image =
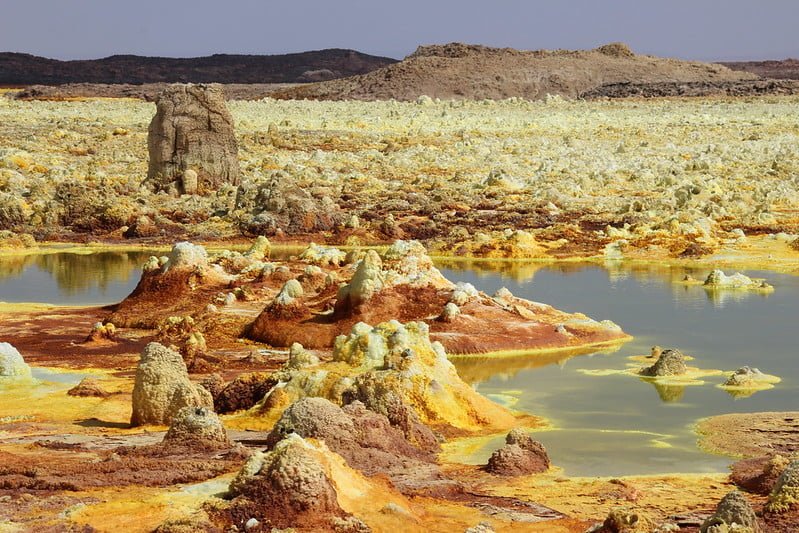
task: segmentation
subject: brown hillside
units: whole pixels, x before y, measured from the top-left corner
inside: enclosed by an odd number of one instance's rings
[[[755,74],[731,70],[721,65],[637,55],[622,43],[614,43],[587,51],[523,51],[507,48],[495,48],[457,43],[443,45],[422,46],[402,61],[365,74],[292,88],[277,93],[277,97],[335,100],[413,100],[422,95],[444,99],[501,99],[511,97],[539,99],[551,94],[574,97],[607,84],[628,82],[636,83],[683,82],[717,82],[758,79]]]

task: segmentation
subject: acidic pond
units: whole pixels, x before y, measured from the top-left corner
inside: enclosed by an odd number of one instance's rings
[[[732,460],[699,450],[693,426],[699,418],[732,412],[795,410],[799,370],[795,338],[796,318],[799,314],[799,277],[760,271],[743,271],[749,276],[766,278],[777,290],[769,295],[744,292],[709,293],[702,287],[676,284],[688,273],[702,280],[709,270],[619,264],[604,266],[589,264],[548,265],[446,261],[438,264],[447,278],[467,282],[490,294],[504,285],[517,296],[552,305],[566,311],[582,312],[598,320],[611,319],[636,338],[614,352],[570,357],[520,357],[509,359],[463,359],[454,361],[462,377],[482,393],[515,409],[546,417],[553,428],[534,435],[546,446],[553,462],[571,476],[617,476],[637,474],[679,472],[724,472]],[[705,384],[682,387],[660,387],[631,375],[588,375],[584,372],[626,368],[629,356],[649,354],[652,345],[678,349],[696,358],[687,364],[704,369],[723,369],[726,374],[702,378]],[[746,364],[783,378],[773,389],[759,392],[747,398],[735,398],[717,386],[734,370]],[[495,438],[469,456],[470,462],[483,463],[502,440]]]
[[[687,273],[701,280],[708,270],[625,264],[495,262],[440,260],[437,266],[452,281],[468,281],[489,295],[504,285],[517,296],[550,304],[565,311],[582,312],[598,320],[611,319],[636,338],[615,350],[571,357],[560,355],[505,358],[466,358],[453,361],[462,377],[483,394],[514,409],[545,417],[552,427],[534,434],[547,448],[554,464],[571,476],[609,476],[677,472],[725,472],[731,460],[699,450],[693,425],[700,418],[725,413],[795,409],[799,376],[795,338],[796,318],[799,314],[799,276],[744,270],[747,275],[766,278],[777,290],[769,295],[741,292],[710,293],[701,287],[676,284]],[[49,303],[64,305],[97,305],[118,302],[132,291],[139,279],[141,266],[151,252],[59,253],[22,256],[0,256],[0,301]],[[722,369],[726,375],[704,377],[702,385],[662,387],[630,375],[590,375],[606,370],[622,370],[630,363],[629,356],[648,354],[652,345],[678,349],[696,358],[688,364],[704,369]],[[783,378],[774,388],[739,399],[716,387],[730,372],[746,364]],[[482,464],[501,443],[499,437],[469,450],[465,460]]]
[[[128,252],[100,251],[92,253],[72,252],[58,252],[24,255],[0,255],[0,302],[17,303],[46,303],[60,305],[104,305],[118,302],[130,293],[139,281],[142,264],[154,253],[142,251]]]

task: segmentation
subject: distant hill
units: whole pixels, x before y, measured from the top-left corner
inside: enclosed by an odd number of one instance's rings
[[[634,54],[624,43],[613,43],[591,50],[550,50],[529,51],[456,43],[442,45],[422,46],[404,60],[361,75],[289,88],[275,93],[276,97],[334,100],[356,99],[361,100],[413,100],[423,95],[445,99],[500,99],[514,97],[537,99],[553,94],[574,98],[607,84],[630,83],[639,84],[685,82],[691,83],[706,82],[719,83],[759,79],[755,74],[731,70],[718,64],[685,61]]]
[[[753,73],[765,78],[780,79],[790,79],[799,80],[799,59],[791,58],[781,60],[748,61],[736,62],[723,62],[722,64],[731,69]]]
[[[328,49],[324,50],[278,55],[234,55],[218,54],[206,57],[188,58],[171,58],[128,55],[116,55],[101,59],[61,61],[20,53],[0,53],[0,85],[11,86],[40,85],[55,85],[71,83],[130,84],[182,82],[201,83],[296,83],[320,81],[366,73],[396,62],[392,58],[374,56],[347,49]]]

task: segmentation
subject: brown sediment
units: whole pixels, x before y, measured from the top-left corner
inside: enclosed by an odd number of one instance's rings
[[[776,453],[788,455],[799,451],[799,412],[764,412],[760,413],[725,414],[704,419],[698,422],[696,430],[700,437],[699,446],[712,452],[733,456],[753,458]]]

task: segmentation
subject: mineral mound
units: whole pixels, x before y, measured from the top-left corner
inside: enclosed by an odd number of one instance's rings
[[[144,348],[136,373],[133,395],[133,410],[130,425],[155,424],[167,425],[171,423],[173,418],[185,407],[213,407],[213,401],[209,392],[202,387],[194,384],[189,380],[187,368],[180,354],[157,343],[150,343]]]
[[[330,472],[333,453],[306,441],[298,435],[292,434],[277,443],[270,452],[254,454],[229,486],[229,495],[233,498],[229,512],[234,521],[243,521],[251,517],[278,527],[299,527],[311,530],[332,530],[331,523],[337,518],[343,518],[348,515],[340,506],[335,484]]]
[[[606,84],[625,82],[631,83],[726,81],[758,79],[754,74],[731,70],[721,65],[637,55],[622,43],[613,43],[591,50],[522,51],[508,48],[496,48],[458,43],[444,45],[422,46],[402,61],[362,75],[292,88],[277,93],[278,97],[335,100],[414,100],[423,95],[433,98],[452,99],[502,99],[512,97],[540,99],[549,94],[574,98],[585,92]]]
[[[173,187],[177,191],[189,194],[200,192],[215,192],[222,184],[239,185],[239,175],[238,148],[232,118],[225,104],[225,100],[221,85],[178,85],[166,88],[157,99],[157,112],[149,125],[148,140],[149,159],[148,180],[156,190],[169,190]]]
[[[524,475],[543,472],[549,468],[550,462],[548,455],[544,446],[521,429],[513,429],[506,437],[506,442],[504,446],[493,453],[486,466],[486,470],[495,474],[511,476]]]
[[[336,271],[336,279],[347,282],[337,287],[333,282],[317,292],[290,293],[287,283],[274,300],[267,305],[251,325],[248,333],[250,338],[276,346],[290,346],[294,341],[313,349],[332,347],[337,336],[348,333],[359,322],[376,324],[395,319],[404,322],[423,320],[428,323],[432,339],[441,342],[449,353],[466,354],[543,349],[554,347],[582,347],[593,344],[619,342],[627,337],[618,326],[609,322],[597,322],[583,315],[563,313],[547,305],[516,298],[505,289],[490,297],[467,283],[452,283],[441,274],[419,242],[399,240],[381,254],[371,249],[361,258]]]
[[[508,427],[514,423],[514,417],[510,412],[480,395],[460,379],[454,366],[448,361],[443,345],[430,341],[428,325],[420,321],[402,324],[395,320],[372,327],[364,323],[357,323],[349,334],[337,337],[330,362],[304,365],[298,368],[290,362],[280,371],[273,375],[280,381],[255,408],[267,413],[280,412],[297,400],[307,397],[323,397],[339,405],[359,401],[369,409],[390,417],[402,403],[413,409],[420,422],[436,427],[470,429],[482,427]]]
[[[729,531],[738,531],[754,533],[760,533],[761,529],[754,511],[744,495],[740,491],[734,490],[726,495],[719,503],[714,514],[703,523],[700,529],[700,533],[723,533]]]

